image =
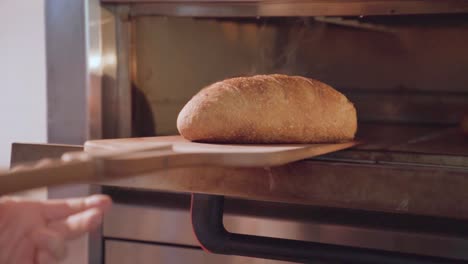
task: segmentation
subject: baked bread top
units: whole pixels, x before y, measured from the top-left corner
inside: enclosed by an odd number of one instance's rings
[[[190,141],[225,143],[328,143],[348,141],[354,138],[357,128],[357,119],[356,110],[351,102],[342,94],[331,87],[319,81],[303,77],[274,74],[272,75],[258,75],[250,77],[241,77],[229,79],[215,83],[203,89],[186,104],[179,114],[177,121],[177,127],[181,135]]]

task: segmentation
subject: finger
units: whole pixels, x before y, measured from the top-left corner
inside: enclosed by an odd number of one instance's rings
[[[109,209],[112,203],[110,197],[103,195],[95,195],[85,198],[81,198],[61,200],[51,200],[43,202],[43,213],[44,217],[48,220],[55,220],[62,219],[67,217],[92,208],[96,208],[105,212]]]
[[[35,264],[55,264],[59,263],[59,260],[56,259],[46,251],[39,251],[36,253],[36,257]]]
[[[66,245],[64,237],[59,233],[52,230],[49,230],[45,228],[41,228],[31,234],[31,238],[36,248],[46,253],[51,256],[56,260],[61,260],[65,258],[66,254]]]
[[[74,215],[70,216],[66,219],[53,222],[49,224],[48,228],[60,234],[66,239],[74,239],[86,233],[96,229],[102,222],[104,212],[96,208],[92,208]]]

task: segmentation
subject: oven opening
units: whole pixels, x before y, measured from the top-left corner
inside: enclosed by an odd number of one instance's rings
[[[468,21],[466,15],[425,15],[346,17],[194,18],[136,15],[131,18],[127,33],[118,35],[128,44],[130,80],[132,91],[132,136],[172,135],[177,134],[176,121],[178,113],[191,97],[207,85],[231,77],[275,73],[306,76],[325,82],[346,95],[357,107],[359,124],[357,138],[365,143],[352,150],[339,152],[322,158],[327,159],[369,163],[412,164],[424,166],[445,166],[463,168],[468,167],[468,141],[461,128],[461,121],[468,110],[468,51]]]

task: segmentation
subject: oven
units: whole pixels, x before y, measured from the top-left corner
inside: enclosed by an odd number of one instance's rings
[[[110,194],[116,203],[100,230],[73,244],[69,263],[143,264],[160,263],[446,263],[468,260],[468,137],[463,135],[459,123],[468,110],[468,2],[459,0],[435,1],[410,0],[406,1],[343,0],[325,1],[258,1],[242,0],[226,1],[90,0],[68,1],[46,0],[48,108],[48,141],[56,145],[14,144],[12,154],[12,163],[58,156],[66,151],[78,150],[87,139],[136,137],[177,134],[175,118],[185,103],[204,86],[229,77],[269,73],[300,75],[319,79],[347,95],[357,108],[359,121],[358,138],[364,143],[351,149],[275,168],[240,169],[226,168],[175,169],[97,185],[76,185],[49,189],[49,197],[53,198],[100,193]],[[214,235],[220,222],[228,231],[227,238]],[[200,239],[206,242],[204,251],[200,245]]]

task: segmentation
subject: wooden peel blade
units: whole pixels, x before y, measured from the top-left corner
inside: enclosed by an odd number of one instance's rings
[[[270,167],[279,166],[298,161],[349,148],[359,144],[357,141],[335,144],[316,144],[315,147],[306,148],[300,147],[294,149],[275,152],[228,152],[224,153],[214,152],[184,152],[175,148],[173,150],[159,151],[153,151],[137,153],[132,153],[104,160],[106,171],[110,176],[110,178],[115,178],[122,177],[119,175],[141,174],[164,169],[187,167],[213,166],[218,167],[238,167],[247,168]]]
[[[30,189],[42,187],[76,183],[97,183],[122,178],[135,176],[159,170],[175,168],[209,166],[254,168],[252,167],[274,167],[344,149],[355,146],[358,142],[351,142],[336,144],[297,145],[289,146],[280,145],[272,146],[265,145],[261,146],[219,145],[192,143],[179,144],[167,142],[147,142],[143,144],[129,144],[119,145],[119,140],[104,141],[102,146],[90,152],[79,152],[65,153],[61,159],[53,160],[42,166],[29,165],[24,168],[9,171],[0,175],[0,196]]]

